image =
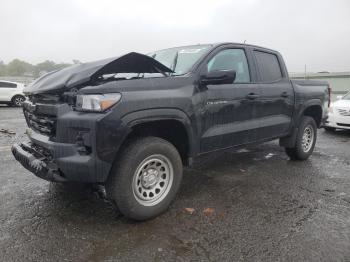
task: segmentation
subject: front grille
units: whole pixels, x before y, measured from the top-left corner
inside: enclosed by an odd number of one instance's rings
[[[338,108],[337,110],[340,115],[345,116],[350,116],[350,110],[348,109],[342,109]]]
[[[32,104],[29,102],[25,102],[25,104],[23,104],[23,110],[28,126],[34,130],[35,131],[48,136],[55,136],[56,130],[56,117],[52,115],[43,113],[46,111],[41,110],[41,112],[37,112],[36,107]]]

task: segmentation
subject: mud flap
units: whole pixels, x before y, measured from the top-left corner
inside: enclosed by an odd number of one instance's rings
[[[293,148],[295,147],[296,139],[298,131],[298,128],[294,128],[293,133],[289,136],[280,138],[279,143],[280,146],[282,147],[289,148]]]

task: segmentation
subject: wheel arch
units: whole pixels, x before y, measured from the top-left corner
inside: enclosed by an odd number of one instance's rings
[[[307,116],[312,117],[315,121],[317,125],[317,127],[319,127],[321,126],[323,111],[321,104],[317,103],[313,104],[311,104],[305,107],[301,114],[301,115],[299,118],[299,123],[302,116]]]
[[[185,165],[191,164],[192,156],[195,155],[198,146],[195,142],[195,135],[189,118],[183,111],[176,109],[150,109],[131,113],[123,117],[122,120],[128,128],[128,132],[126,135],[121,147],[125,146],[129,141],[138,136],[156,136],[164,139],[172,143],[176,147],[180,154]]]
[[[315,120],[317,127],[321,127],[323,113],[322,104],[320,100],[318,99],[312,99],[303,104],[297,115],[297,117],[294,122],[295,123],[292,132],[289,136],[280,138],[279,142],[280,146],[289,148],[294,147],[298,130],[301,120],[303,116],[307,116],[311,117]]]
[[[17,93],[13,95],[12,96],[10,101],[12,102],[15,97],[17,96],[21,96],[21,97],[25,98],[25,95],[21,93]]]

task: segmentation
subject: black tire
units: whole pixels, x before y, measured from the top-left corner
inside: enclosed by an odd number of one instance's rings
[[[333,132],[337,129],[336,128],[332,127],[324,126],[324,129],[329,132]]]
[[[317,135],[317,126],[315,120],[312,118],[307,116],[303,116],[300,123],[296,139],[295,147],[291,148],[285,148],[285,153],[289,156],[291,160],[305,160],[309,158],[313,151],[316,143]],[[310,137],[307,135],[309,134],[309,130],[313,130],[310,132],[313,132],[312,138],[308,138],[310,142],[309,143],[307,142],[303,143],[303,137],[306,131],[306,137]]]
[[[106,183],[106,192],[108,198],[114,201],[120,212],[125,216],[131,219],[140,221],[150,219],[166,211],[168,207],[174,198],[181,184],[183,167],[181,158],[177,150],[172,144],[165,140],[157,137],[145,137],[128,144],[122,152],[113,167]],[[144,197],[156,199],[154,202],[142,199]],[[155,185],[148,185],[153,181]],[[168,179],[167,183],[160,184]],[[153,193],[150,188],[153,188]],[[152,162],[155,158],[157,160]],[[162,164],[164,160],[164,167]]]
[[[17,107],[21,107],[23,102],[25,101],[25,97],[21,95],[15,95],[11,100],[12,107],[13,106]]]

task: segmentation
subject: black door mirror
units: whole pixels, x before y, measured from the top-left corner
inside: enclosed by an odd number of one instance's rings
[[[218,85],[223,84],[232,84],[234,81],[236,77],[236,71],[234,70],[215,70],[217,71],[212,71],[201,77],[201,83],[205,85],[214,84]]]

